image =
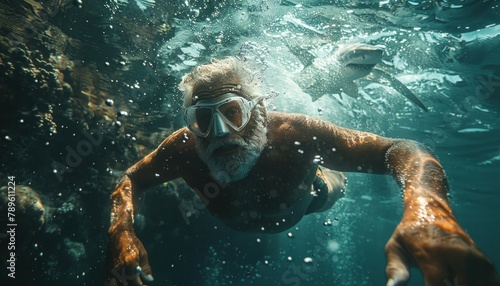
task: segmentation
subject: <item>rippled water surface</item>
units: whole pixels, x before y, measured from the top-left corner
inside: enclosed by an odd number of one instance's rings
[[[210,1],[124,0],[42,1],[27,0],[1,2],[2,63],[0,61],[2,104],[2,187],[8,175],[16,175],[16,184],[31,186],[45,207],[42,215],[30,209],[18,241],[17,282],[26,285],[100,285],[103,275],[109,213],[109,196],[121,172],[150,151],[174,130],[181,127],[181,99],[175,87],[183,75],[196,65],[229,55],[238,55],[255,62],[262,71],[268,106],[274,110],[314,115],[345,127],[419,141],[429,147],[443,164],[450,181],[452,206],[460,223],[498,268],[500,264],[500,183],[500,2],[487,0],[421,1],[284,1],[246,0]],[[385,245],[402,215],[401,192],[391,178],[348,173],[349,187],[346,196],[330,212],[306,217],[295,227],[284,233],[273,235],[242,234],[228,229],[201,209],[186,220],[178,208],[180,200],[192,200],[192,193],[180,182],[172,182],[149,190],[138,204],[137,231],[149,252],[157,285],[385,285]],[[427,108],[427,113],[408,100],[389,81],[370,76],[357,80],[358,98],[330,93],[326,90],[304,91],[294,80],[311,61],[333,52],[343,45],[356,43],[376,45],[384,49],[383,59],[376,67],[394,77],[419,98]],[[409,285],[423,285],[423,278],[415,268]],[[90,129],[102,135],[102,141],[94,142],[83,131]],[[319,80],[329,82],[328,74],[317,74]],[[0,280],[13,285],[3,274]],[[6,237],[1,237],[3,254]]]

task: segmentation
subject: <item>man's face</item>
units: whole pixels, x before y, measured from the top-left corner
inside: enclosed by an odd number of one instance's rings
[[[188,126],[197,136],[197,150],[201,158],[208,166],[213,177],[222,182],[229,182],[239,180],[245,177],[257,160],[267,141],[264,115],[260,109],[253,108],[255,104],[235,94],[225,94],[206,101],[201,101],[186,110],[186,119]]]

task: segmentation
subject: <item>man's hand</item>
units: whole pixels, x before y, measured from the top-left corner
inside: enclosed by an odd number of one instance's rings
[[[386,246],[387,263],[386,272],[388,279],[387,286],[400,286],[405,285],[409,278],[409,266],[418,266],[423,274],[426,286],[500,286],[500,280],[491,261],[477,248],[472,240],[462,230],[453,218],[447,218],[445,223],[426,223],[411,221],[402,221],[396,229]]]
[[[105,286],[134,285],[144,285],[143,282],[148,283],[153,281],[153,277],[151,273],[151,269],[148,260],[147,252],[140,240],[136,236],[133,231],[125,231],[115,231],[109,235],[108,250],[106,261],[106,277]]]

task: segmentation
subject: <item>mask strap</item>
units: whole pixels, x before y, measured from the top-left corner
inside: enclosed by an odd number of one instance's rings
[[[194,93],[193,94],[192,101],[192,105],[193,105],[198,101],[204,99],[208,99],[213,98],[226,93],[235,93],[245,98],[245,97],[241,91],[241,85],[233,84],[225,84],[227,85],[223,85],[219,88],[215,89],[203,89],[199,90]]]

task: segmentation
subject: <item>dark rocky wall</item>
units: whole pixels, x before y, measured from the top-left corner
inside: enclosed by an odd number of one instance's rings
[[[157,20],[153,16],[150,20],[145,16],[131,18],[129,12],[117,12],[111,1],[55,1],[14,0],[0,2],[0,186],[7,186],[8,176],[15,176],[17,194],[18,236],[16,248],[17,266],[16,285],[42,285],[57,281],[56,285],[95,285],[103,276],[107,229],[109,217],[109,196],[120,173],[154,148],[172,130],[179,120],[175,109],[169,110],[168,106],[176,106],[174,78],[156,73],[154,58],[156,44],[171,33],[167,14]],[[1,232],[5,233],[7,206],[2,200],[0,222]],[[7,188],[2,188],[2,195],[6,198]],[[0,281],[7,279],[2,270]],[[23,198],[31,203],[20,205]],[[7,265],[2,255],[2,269]],[[9,280],[1,285],[15,285]],[[7,238],[1,235],[2,246]]]

